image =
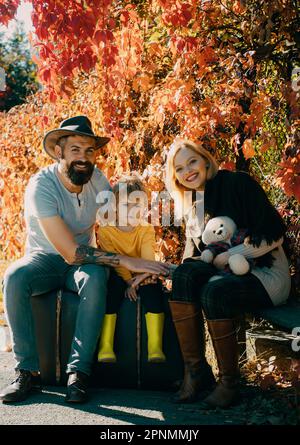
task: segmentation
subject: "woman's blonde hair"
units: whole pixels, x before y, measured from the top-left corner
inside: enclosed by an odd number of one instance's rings
[[[207,161],[207,180],[211,179],[218,173],[219,166],[214,157],[200,144],[195,143],[189,140],[176,139],[174,143],[171,146],[167,156],[165,174],[165,183],[167,189],[174,201],[175,205],[175,213],[177,217],[182,218],[190,208],[187,201],[185,192],[190,190],[180,184],[175,175],[174,160],[177,153],[183,148],[189,148],[199,155]]]

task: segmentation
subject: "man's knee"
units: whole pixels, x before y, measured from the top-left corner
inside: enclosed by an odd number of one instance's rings
[[[98,265],[85,265],[80,267],[80,269],[76,271],[74,277],[79,286],[81,290],[90,290],[105,291],[106,293],[109,273],[108,268],[104,266]]]
[[[2,284],[3,288],[3,294],[11,293],[15,293],[18,288],[24,288],[28,282],[29,276],[30,278],[31,273],[29,269],[26,265],[18,265],[17,262],[10,265],[6,271],[4,275]]]

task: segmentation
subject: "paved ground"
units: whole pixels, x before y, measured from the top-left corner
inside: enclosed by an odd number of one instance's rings
[[[80,406],[70,406],[64,402],[65,387],[44,387],[42,391],[34,393],[27,401],[12,405],[0,403],[0,425],[128,425],[213,425],[234,424],[239,425],[245,423],[245,417],[240,415],[239,407],[229,411],[204,411],[199,409],[199,403],[193,404],[177,405],[170,402],[171,392],[137,390],[101,389],[90,388],[91,398],[88,403]],[[14,376],[14,360],[11,352],[0,352],[0,388],[4,387]],[[8,330],[0,325],[0,351],[9,341]]]
[[[71,425],[75,424],[84,425],[169,425],[240,424],[246,421],[235,411],[229,412],[218,412],[200,411],[198,405],[174,405],[169,400],[171,394],[167,392],[129,390],[91,389],[92,396],[90,402],[79,407],[70,406],[64,403],[65,388],[59,387],[45,387],[42,392],[33,394],[28,400],[14,405],[0,404],[0,425],[37,425],[41,424],[52,425],[56,424]],[[13,375],[13,358],[11,353],[0,352],[0,387],[4,387]]]
[[[14,405],[0,403],[0,425],[161,425],[253,425],[272,424],[287,425],[299,422],[300,414],[293,411],[288,403],[289,399],[285,394],[283,398],[276,393],[264,393],[257,387],[243,384],[241,401],[238,405],[227,410],[205,410],[201,408],[201,403],[176,405],[170,402],[171,393],[156,391],[90,388],[91,398],[88,403],[78,406],[69,405],[64,402],[65,387],[45,387],[39,392],[33,393],[28,400]],[[0,352],[0,388],[6,386],[14,376],[14,360],[11,352]],[[0,343],[4,341],[3,327],[0,326]]]

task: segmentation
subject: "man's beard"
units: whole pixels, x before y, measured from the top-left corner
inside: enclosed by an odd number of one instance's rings
[[[90,179],[92,175],[94,170],[94,165],[90,162],[86,161],[88,162],[73,161],[69,166],[67,169],[67,175],[71,182],[75,185],[82,185],[87,183]],[[87,169],[83,171],[76,169],[76,165],[86,166],[88,168]]]

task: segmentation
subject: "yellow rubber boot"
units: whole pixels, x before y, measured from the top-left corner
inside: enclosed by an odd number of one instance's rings
[[[117,314],[105,314],[103,322],[100,340],[98,356],[98,362],[105,362],[112,363],[116,362],[116,356],[113,349],[114,343],[114,339],[115,329]]]
[[[162,343],[164,323],[164,317],[165,317],[164,313],[151,313],[149,312],[145,314],[147,330],[148,338],[148,361],[151,362],[161,363],[166,361],[166,358],[162,350]]]

